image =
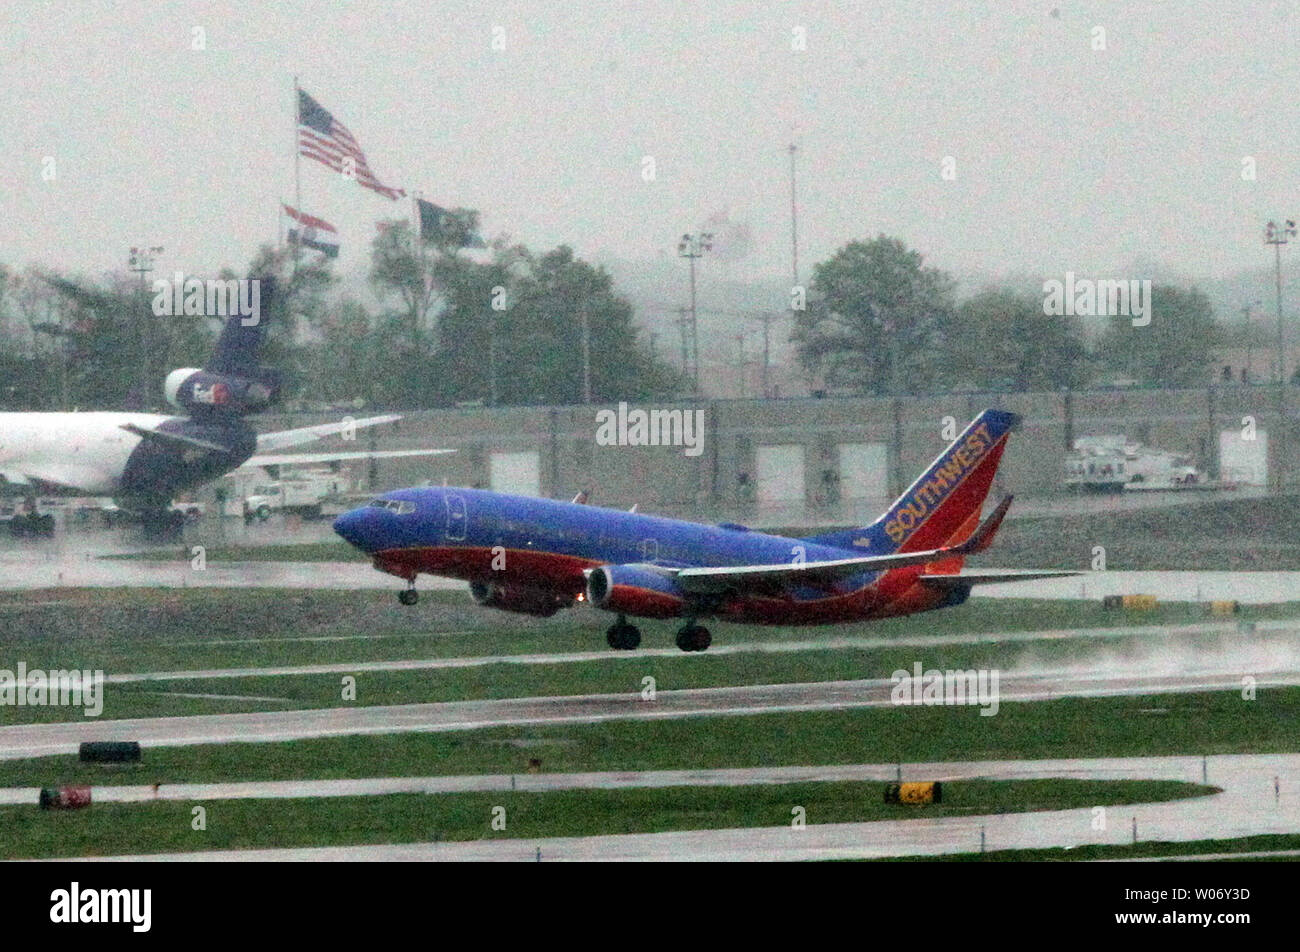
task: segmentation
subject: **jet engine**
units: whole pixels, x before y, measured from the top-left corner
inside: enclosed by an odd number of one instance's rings
[[[539,617],[550,617],[560,609],[569,607],[574,603],[572,598],[547,591],[521,586],[497,583],[470,582],[472,600],[481,606]]]
[[[608,611],[643,617],[667,618],[681,615],[685,600],[685,595],[672,577],[641,565],[604,565],[587,572],[587,599],[593,606]]]
[[[269,369],[259,370],[254,379],[216,373],[195,368],[183,368],[172,371],[165,380],[164,395],[169,404],[197,418],[210,417],[237,417],[267,409],[277,400],[280,390],[280,381],[275,373]]]

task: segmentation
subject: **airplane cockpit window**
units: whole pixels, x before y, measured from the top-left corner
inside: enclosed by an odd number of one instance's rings
[[[416,507],[414,502],[406,500],[396,500],[374,499],[368,505],[369,507],[385,509],[398,515],[405,515],[415,512]]]

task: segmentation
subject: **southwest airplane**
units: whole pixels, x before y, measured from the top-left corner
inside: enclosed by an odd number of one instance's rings
[[[243,466],[274,466],[379,456],[428,455],[451,450],[420,450],[274,455],[267,453],[334,434],[400,419],[387,415],[260,434],[243,417],[272,407],[281,392],[278,371],[257,364],[266,328],[269,305],[276,295],[274,278],[261,278],[261,313],[248,326],[240,313],[229,315],[207,367],[174,370],[165,378],[164,397],[185,416],[116,412],[34,412],[0,413],[0,493],[27,496],[110,496],[125,510],[142,514],[148,527],[165,528],[180,515],[167,512],[172,500],[180,493]]]
[[[632,650],[640,644],[640,633],[627,617],[685,618],[675,640],[682,651],[704,651],[711,643],[710,631],[697,622],[704,617],[751,624],[808,625],[870,620],[962,604],[975,584],[1075,574],[1070,572],[974,572],[962,569],[964,557],[987,549],[1011,502],[1008,495],[983,523],[980,514],[1010,433],[1020,418],[1012,413],[984,410],[878,520],[864,528],[799,539],[769,535],[732,524],[713,526],[570,503],[461,488],[422,488],[393,491],[339,517],[333,527],[343,538],[372,557],[375,567],[409,582],[398,598],[405,604],[416,603],[415,578],[422,572],[467,580],[476,603],[544,618],[581,600],[618,615],[606,638],[613,649]]]

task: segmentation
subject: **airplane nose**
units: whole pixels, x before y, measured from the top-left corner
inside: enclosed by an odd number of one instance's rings
[[[333,522],[333,530],[350,544],[363,551],[370,551],[365,543],[367,533],[365,531],[366,512],[364,508],[343,513]]]

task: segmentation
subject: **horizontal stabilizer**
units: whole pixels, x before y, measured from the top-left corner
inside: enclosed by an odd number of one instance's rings
[[[1024,570],[1005,569],[1001,570],[964,570],[958,573],[948,574],[921,575],[917,580],[928,586],[945,590],[979,584],[1011,583],[1039,579],[1063,578],[1081,575],[1080,571],[1066,570]]]
[[[167,432],[146,429],[132,423],[122,424],[121,429],[147,440],[154,441],[167,445],[213,452],[226,453],[232,452],[231,447],[172,432]]]
[[[400,414],[388,414],[358,420],[346,419],[329,423],[276,432],[259,434],[257,438],[257,452],[264,453],[310,442],[324,437],[396,421],[402,419]]]
[[[354,451],[330,453],[268,454],[254,456],[245,462],[244,467],[290,466],[351,460],[427,456],[447,454],[457,452],[453,449],[413,449],[409,450],[377,451]]]

